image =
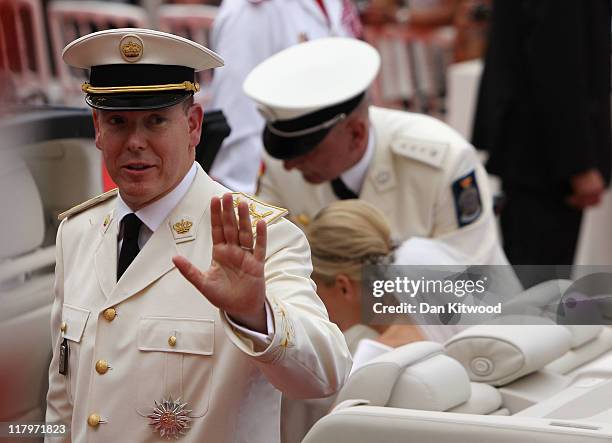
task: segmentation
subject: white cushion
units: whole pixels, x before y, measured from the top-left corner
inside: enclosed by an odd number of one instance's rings
[[[467,374],[459,363],[445,355],[440,344],[423,341],[405,345],[371,360],[352,374],[336,398],[336,404],[352,399],[363,399],[368,401],[370,405],[441,411],[454,407],[468,400],[470,396],[470,386]]]
[[[564,294],[573,282],[565,279],[557,279],[543,282],[533,286],[517,296],[508,302],[504,303],[503,312],[507,315],[523,315],[548,317],[556,321],[556,309],[552,309],[556,304],[560,303]],[[572,348],[576,348],[592,340],[600,334],[602,325],[565,325],[572,334]]]
[[[445,355],[440,354],[408,367],[399,375],[388,402],[387,406],[400,408],[439,411],[445,411],[466,402],[470,397],[471,393],[469,379],[463,367],[455,360]]]
[[[472,381],[488,383],[497,386],[501,386],[542,368],[552,361],[566,353],[572,346],[572,337],[568,329],[563,326],[555,325],[550,320],[548,324],[499,324],[474,326],[458,334],[445,344],[447,354],[461,362],[468,373]],[[545,322],[540,318],[534,318],[533,322]],[[519,321],[525,321],[526,317],[520,317]],[[506,319],[511,322],[512,318]]]

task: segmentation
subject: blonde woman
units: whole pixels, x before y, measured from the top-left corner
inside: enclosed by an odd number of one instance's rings
[[[330,317],[347,336],[349,347],[354,354],[359,339],[376,337],[379,342],[394,347],[418,340],[444,341],[458,331],[453,327],[434,327],[411,325],[374,325],[367,329],[360,325],[362,320],[361,305],[361,289],[362,269],[365,264],[436,265],[450,265],[467,264],[468,258],[450,246],[436,240],[420,238],[412,238],[396,249],[390,233],[390,228],[384,216],[377,208],[362,200],[341,200],[333,203],[321,211],[305,230],[311,247],[311,254],[313,265],[313,279],[317,285],[317,292],[327,307]]]
[[[363,266],[370,263],[379,264],[451,266],[462,269],[470,265],[483,265],[507,263],[495,255],[491,256],[488,263],[476,263],[453,246],[453,237],[435,239],[412,237],[397,248],[391,237],[391,231],[385,217],[377,208],[362,200],[348,200],[335,201],[319,212],[305,230],[310,244],[313,267],[313,279],[317,285],[317,293],[326,306],[331,320],[337,324],[344,334],[349,348],[353,356],[353,371],[368,360],[401,345],[420,340],[444,342],[463,328],[458,326],[404,324],[386,325],[362,325],[361,303]],[[327,413],[332,400],[312,401],[293,401],[283,397],[281,431],[283,443],[296,443],[300,441],[314,422]],[[495,275],[495,280],[506,288],[519,283],[510,269],[511,275]],[[514,289],[518,294],[521,285]]]
[[[360,200],[342,200],[333,203],[318,213],[305,230],[310,244],[314,271],[312,277],[317,285],[317,293],[326,305],[331,320],[337,324],[344,334],[349,348],[353,356],[353,369],[374,357],[395,347],[418,340],[428,340],[443,341],[457,331],[457,327],[443,327],[408,325],[361,325],[361,275],[363,265],[367,263],[429,264],[444,265],[461,263],[462,257],[452,249],[430,239],[410,239],[397,249],[391,238],[390,228],[383,214],[370,204]],[[314,423],[329,411],[334,399],[309,400],[305,401],[282,398],[281,430],[282,443],[299,443]],[[431,332],[435,328],[439,329],[435,337]]]

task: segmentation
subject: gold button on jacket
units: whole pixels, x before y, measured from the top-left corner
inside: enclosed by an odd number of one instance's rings
[[[109,308],[105,310],[104,309],[103,315],[106,320],[110,322],[114,320],[116,316],[116,309],[114,308]]]
[[[96,427],[100,424],[100,417],[98,414],[94,413],[93,413],[88,416],[87,421],[88,425],[95,428]]]
[[[104,374],[108,371],[109,367],[108,362],[104,360],[98,360],[96,363],[95,367],[97,372],[102,375],[103,374]]]

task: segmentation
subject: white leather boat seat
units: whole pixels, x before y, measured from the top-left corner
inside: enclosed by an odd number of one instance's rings
[[[529,319],[524,316],[514,318],[510,317],[503,320],[513,324],[500,324],[476,325],[461,332],[450,339],[445,345],[446,353],[461,363],[467,372],[471,381],[485,383],[497,387],[503,399],[503,404],[510,414],[514,414],[552,396],[566,388],[572,381],[567,377],[543,369],[550,363],[567,353],[571,348],[573,338],[568,328],[556,324],[546,318],[536,317]],[[522,321],[528,324],[517,324]],[[533,324],[539,321],[543,324]]]
[[[502,398],[498,391],[491,386],[479,383],[471,383],[465,370],[457,361],[445,355],[443,347],[438,343],[423,341],[405,345],[375,358],[354,372],[336,398],[336,405],[347,400],[364,400],[368,405],[434,411],[447,411],[451,410],[471,414],[486,414],[498,412],[502,405]]]
[[[570,332],[572,336],[571,350],[547,366],[546,370],[560,374],[567,374],[587,364],[612,351],[612,327],[599,324],[593,325],[564,325]],[[504,313],[509,314],[534,316],[539,317],[549,317],[553,320],[556,320],[557,311],[556,307],[561,301],[563,296],[573,283],[571,280],[558,279],[544,282],[530,288],[504,305]],[[605,318],[607,313],[603,312]]]
[[[518,442],[541,443],[606,443],[612,439],[612,423],[591,423],[578,420],[557,420],[529,417],[508,417],[492,415],[478,415],[431,411],[423,411],[381,407],[340,405],[337,409],[316,423],[301,443],[370,443],[374,442],[391,443],[423,442],[434,443],[471,443],[475,442],[514,443]]]
[[[7,229],[0,230],[0,337],[0,393],[0,421],[40,421],[44,419],[44,407],[47,388],[48,368],[51,352],[49,323],[51,306],[53,299],[53,265],[55,261],[54,247],[40,249],[44,236],[44,223],[42,203],[35,183],[24,162],[18,157],[6,157],[0,164],[0,221]]]

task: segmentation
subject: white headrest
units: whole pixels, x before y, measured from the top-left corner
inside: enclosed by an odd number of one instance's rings
[[[565,279],[556,279],[540,283],[526,290],[510,301],[504,304],[503,312],[508,315],[521,315],[544,316],[552,317],[556,316],[556,305],[560,303],[564,294],[573,282]],[[563,325],[569,330],[572,335],[572,349],[579,347],[592,340],[599,335],[603,327],[602,325]]]
[[[567,327],[556,325],[550,319],[546,325],[546,320],[541,318],[534,318],[531,324],[518,324],[526,318],[522,316],[515,324],[476,325],[463,331],[452,338],[445,344],[447,354],[461,362],[473,381],[488,383],[497,386],[504,385],[532,372],[539,370],[571,349],[572,337]],[[545,324],[532,324],[538,321]],[[507,321],[512,322],[511,316]]]
[[[349,399],[367,399],[370,405],[426,410],[444,411],[467,401],[471,395],[469,379],[465,371],[458,362],[445,355],[441,345],[431,342],[415,342],[395,349],[368,362],[351,375],[336,399],[336,404]]]
[[[0,210],[0,226],[4,227],[0,232],[0,260],[18,256],[31,251],[41,246],[44,236],[44,218],[42,204],[37,187],[31,174],[23,160],[12,153],[1,152],[0,157]]]

